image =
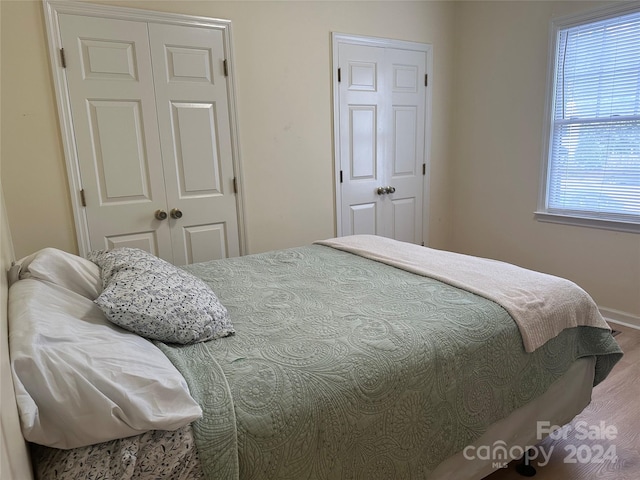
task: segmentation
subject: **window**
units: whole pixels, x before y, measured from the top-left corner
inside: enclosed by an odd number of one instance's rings
[[[541,197],[537,217],[542,220],[640,232],[640,6],[636,3],[634,7],[619,6],[581,17],[553,21],[553,61],[550,79],[548,147]]]

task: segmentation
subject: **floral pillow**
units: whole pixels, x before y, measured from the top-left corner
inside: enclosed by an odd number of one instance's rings
[[[201,280],[187,272],[143,250],[131,248],[119,248],[108,251],[95,251],[90,253],[88,258],[100,267],[103,286],[103,291],[95,301],[111,322],[144,337],[170,343],[189,344],[224,337],[235,333],[226,308],[221,304],[213,291]]]

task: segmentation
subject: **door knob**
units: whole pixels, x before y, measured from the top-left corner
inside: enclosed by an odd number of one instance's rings
[[[182,213],[178,208],[173,208],[170,212],[170,216],[175,219],[177,219],[181,218],[183,214]]]
[[[396,191],[395,187],[391,186],[386,186],[388,187],[378,187],[376,190],[376,191],[378,195],[391,194],[395,192]]]
[[[162,210],[156,210],[155,214],[154,215],[156,219],[161,220],[165,220],[167,217],[167,215],[166,211]]]

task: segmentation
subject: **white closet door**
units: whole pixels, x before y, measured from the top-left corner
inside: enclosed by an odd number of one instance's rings
[[[387,123],[388,139],[385,145],[384,175],[386,184],[394,189],[393,193],[385,194],[385,236],[398,240],[418,244],[422,243],[424,178],[423,171],[425,140],[425,129],[426,89],[424,83],[426,64],[426,52],[386,48],[385,53],[385,73],[387,77],[387,88],[385,98],[389,105]]]
[[[423,242],[423,199],[425,186],[424,175],[426,126],[426,95],[425,78],[428,54],[422,50],[396,48],[340,42],[337,51],[341,78],[336,87],[338,92],[338,151],[342,181],[340,185],[341,235],[374,234],[419,244]]]
[[[342,234],[373,234],[384,235],[384,199],[376,190],[384,186],[385,176],[383,163],[388,133],[385,127],[384,118],[387,114],[384,96],[384,66],[385,52],[384,48],[346,44],[341,44],[339,52],[342,79],[338,85],[339,91],[339,114],[340,130],[339,147],[342,176]]]
[[[227,82],[224,73],[224,39],[220,30],[160,24],[149,24],[149,31],[164,171],[168,212],[180,212],[181,218],[170,218],[174,262],[179,265],[239,255],[238,220],[234,178]]]
[[[127,246],[141,248],[172,262],[173,258],[168,220],[156,220],[154,211],[166,209],[166,202],[147,27],[146,23],[63,14],[59,16],[62,43],[66,59],[66,74],[80,174],[86,202],[85,212],[91,249]]]

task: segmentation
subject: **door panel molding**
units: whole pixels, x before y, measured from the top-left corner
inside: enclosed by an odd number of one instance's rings
[[[216,223],[218,224],[200,225],[183,227],[184,241],[184,253],[187,263],[195,263],[209,260],[226,258],[228,255],[228,249],[225,240],[227,236],[225,223]],[[207,253],[203,256],[197,256],[202,254]]]
[[[105,237],[105,242],[104,249],[112,249],[122,247],[137,248],[145,250],[157,256],[158,254],[157,236],[155,231],[149,231],[145,232],[141,232],[124,235],[117,235]]]
[[[375,37],[368,37],[332,32],[332,82],[334,149],[334,169],[336,236],[348,234],[349,227],[357,223],[369,230],[376,227],[371,212],[378,210],[377,221],[387,216],[391,219],[386,231],[391,237],[396,232],[405,232],[400,236],[406,237],[411,230],[408,225],[398,222],[395,214],[403,210],[408,213],[415,209],[416,225],[421,225],[420,235],[413,237],[428,240],[429,216],[428,193],[430,156],[432,88],[422,77],[422,66],[418,67],[410,62],[417,52],[423,53],[425,59],[424,74],[431,77],[433,68],[432,46],[428,44]],[[416,175],[422,174],[422,165],[410,164],[409,157],[423,158],[424,170],[421,199],[416,197],[410,201],[402,200],[403,195],[398,192],[397,198],[389,198],[389,204],[376,208],[376,203],[368,204],[368,209],[362,209],[365,202],[356,200],[352,194],[343,192],[344,182],[353,182],[352,171],[346,171],[343,161],[353,165],[353,148],[341,133],[347,129],[354,131],[353,112],[363,110],[363,104],[347,105],[340,95],[340,84],[351,95],[380,94],[392,99],[389,106],[392,110],[389,130],[381,133],[373,146],[368,148],[372,157],[383,155],[394,163],[389,174],[398,185]],[[378,47],[386,51],[394,50],[396,54],[387,73],[378,72],[377,60],[380,54],[372,49],[361,58],[340,59],[340,47],[346,45],[368,47]],[[408,95],[415,95],[421,88],[425,88],[425,104],[417,103],[425,110],[422,116],[412,105],[402,102]],[[375,183],[379,175],[383,172],[376,172],[370,179]],[[424,139],[422,143],[417,141],[421,134],[424,129]],[[348,108],[350,112],[347,117],[341,109]],[[349,209],[345,205],[352,201],[356,202]],[[373,132],[378,136],[379,128],[374,128]],[[391,201],[398,201],[395,206],[390,205]],[[371,184],[364,188],[371,191]],[[380,116],[389,112],[378,112]]]
[[[68,84],[61,56],[62,42],[60,15],[73,15],[148,23],[198,27],[219,31],[222,36],[224,54],[228,76],[213,77],[208,53],[186,58],[179,58],[184,52],[176,50],[171,65],[177,75],[174,80],[182,83],[188,82],[194,85],[205,82],[211,84],[216,80],[226,82],[229,123],[231,131],[231,143],[233,174],[239,187],[235,198],[237,214],[240,255],[247,253],[243,182],[238,137],[237,103],[232,44],[231,20],[160,12],[142,9],[58,0],[42,0],[45,23],[47,32],[49,55],[58,107],[58,112],[77,240],[80,255],[85,256],[90,251],[89,224],[81,193],[83,186],[79,165],[70,98],[68,94]],[[122,68],[117,72],[102,72],[100,66],[103,59],[90,53],[94,44],[85,42],[83,50],[86,66],[91,76],[118,76],[133,81],[138,74],[130,64],[131,45],[124,44],[112,45],[118,49],[113,55],[118,54]]]
[[[93,137],[93,156],[98,177],[98,195],[102,204],[120,202],[125,199],[129,201],[149,201],[151,188],[148,172],[147,151],[142,141],[144,137],[141,121],[141,101],[123,101],[111,100],[107,101],[89,100],[89,127]],[[117,149],[109,148],[115,144]]]

